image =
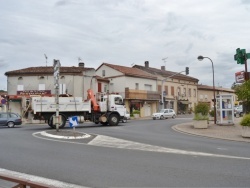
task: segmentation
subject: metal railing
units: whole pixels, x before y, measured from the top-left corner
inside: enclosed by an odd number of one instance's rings
[[[0,179],[10,182],[15,183],[16,183],[18,184],[11,188],[26,188],[30,187],[31,188],[57,188],[55,187],[50,185],[46,185],[41,183],[34,182],[30,180],[24,179],[25,178],[12,177],[8,175],[4,175],[0,173]]]

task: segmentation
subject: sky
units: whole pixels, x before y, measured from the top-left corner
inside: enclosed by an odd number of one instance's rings
[[[199,84],[213,85],[213,79],[212,63],[214,67],[215,87],[220,86],[224,88],[230,88],[235,81],[235,72],[245,71],[245,65],[237,64],[233,57],[237,48],[246,49],[246,53],[250,53],[250,0],[145,0],[20,0],[0,0],[0,89],[7,90],[7,78],[5,72],[31,67],[46,66],[52,66],[54,58],[60,60],[61,66],[78,66],[79,59],[85,63],[85,67],[98,68],[103,62],[113,64],[131,67],[135,64],[144,65],[145,61],[149,61],[149,67],[160,68],[165,65],[166,70],[177,72],[185,71],[185,67],[189,67],[189,76],[199,79]],[[200,55],[211,58],[200,61],[196,58]]]

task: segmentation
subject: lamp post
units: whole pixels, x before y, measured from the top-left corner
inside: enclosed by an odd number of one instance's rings
[[[216,105],[215,107],[216,103],[215,94],[215,90],[214,75],[214,68],[213,61],[208,57],[198,56],[198,60],[201,61],[205,58],[209,59],[210,60],[212,64],[213,78],[213,94],[214,102],[213,100],[214,106],[214,124],[216,124]]]

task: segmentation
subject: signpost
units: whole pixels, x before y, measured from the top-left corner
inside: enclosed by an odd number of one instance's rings
[[[59,60],[55,60],[54,58],[54,80],[55,96],[56,112],[55,120],[56,128],[57,132],[59,132],[59,122],[60,124],[59,119],[59,77],[60,69],[61,65]]]
[[[234,56],[234,60],[237,61],[237,64],[245,64],[245,81],[249,80],[249,75],[247,71],[247,59],[250,59],[250,53],[246,53],[246,50],[244,49],[237,48],[236,50],[236,54]]]

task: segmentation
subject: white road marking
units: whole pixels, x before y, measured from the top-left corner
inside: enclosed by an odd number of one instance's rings
[[[24,180],[36,183],[46,184],[44,185],[51,186],[61,188],[86,188],[88,187],[80,186],[75,184],[71,184],[64,182],[56,180],[50,179],[45,178],[37,176],[27,174],[14,171],[12,171],[5,169],[0,168],[0,174],[1,174],[9,176],[13,178],[17,178],[24,179]]]
[[[77,137],[73,136],[63,136],[55,135],[47,133],[45,132],[47,131],[43,131],[39,133],[41,134],[41,135],[54,138],[63,139],[82,139],[91,137],[91,135],[87,134],[86,134],[82,136],[75,136]]]
[[[239,159],[243,159],[250,160],[250,158],[233,156],[225,155],[214,154],[201,152],[197,152],[182,150],[168,148],[156,146],[129,141],[101,135],[98,135],[98,136],[88,143],[88,145],[100,146],[104,147],[108,147],[119,148],[136,150],[149,151],[155,152],[170,153],[188,155],[202,156],[217,157],[224,158]]]
[[[241,159],[250,160],[250,158],[244,157],[233,156],[225,155],[214,154],[201,152],[188,151],[162,147],[146,144],[120,139],[115,138],[107,136],[101,135],[96,136],[93,140],[87,143],[82,143],[74,142],[63,140],[53,140],[53,138],[46,138],[37,136],[42,133],[41,132],[37,132],[32,134],[34,135],[32,136],[42,139],[60,142],[64,142],[68,143],[88,145],[103,147],[117,148],[124,149],[138,150],[145,151],[157,152],[166,153],[178,154],[187,155],[191,155],[195,157],[200,156],[216,157],[234,159]]]
[[[216,148],[219,150],[229,150],[226,148]]]

